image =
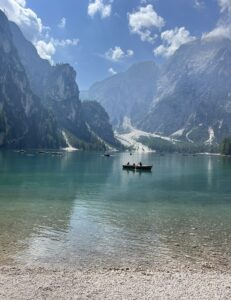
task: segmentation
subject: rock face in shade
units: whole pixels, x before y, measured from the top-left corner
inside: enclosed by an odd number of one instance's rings
[[[0,12],[0,26],[1,41],[0,45],[1,57],[1,77],[0,88],[1,92],[0,107],[0,146],[3,147],[57,148],[66,145],[61,133],[63,130],[73,138],[77,147],[88,145],[88,148],[105,147],[105,142],[98,137],[86,122],[83,111],[81,102],[79,98],[79,90],[76,81],[76,72],[69,64],[60,64],[52,67],[49,62],[40,58],[35,48],[30,42],[26,40],[22,33],[16,24],[9,22],[4,14]],[[111,131],[111,126],[108,119],[108,124],[104,123],[105,127],[105,132]],[[112,145],[119,145],[113,135],[111,141]],[[97,119],[99,116],[98,109],[96,113]],[[94,118],[94,111],[91,116]]]
[[[72,132],[73,134],[77,134],[79,138],[90,135],[89,134],[81,113],[81,102],[79,99],[79,91],[76,82],[76,73],[70,65],[66,64],[60,64],[52,67],[47,60],[41,59],[33,45],[28,41],[25,38],[16,24],[12,23],[10,24],[14,42],[16,46],[23,65],[29,78],[30,84],[35,93],[40,97],[44,106],[52,110],[59,124],[62,128]]]
[[[94,101],[84,101],[82,104],[83,114],[86,121],[92,131],[97,134],[97,136],[108,144],[110,145],[114,145],[119,147],[119,144],[116,145],[114,139],[114,135],[113,130],[111,124],[109,127],[109,117],[106,111],[105,110],[98,102]]]
[[[32,91],[24,68],[21,62],[12,39],[12,35],[10,30],[9,23],[5,15],[0,10],[0,147],[11,148],[29,147],[30,148],[58,148],[62,143],[62,139],[58,131],[56,121],[53,115],[43,107],[39,98]]]
[[[91,135],[85,123],[82,110],[82,104],[79,98],[79,90],[75,80],[76,78],[76,72],[70,65],[66,64],[62,64],[51,68],[49,71],[49,75],[45,84],[44,83],[43,94],[41,97],[42,101],[45,106],[52,110],[56,118],[58,123],[61,128],[68,131],[79,139],[84,141],[89,142]]]
[[[27,75],[30,82],[31,87],[35,94],[41,97],[43,94],[43,89],[41,89],[46,83],[51,67],[50,63],[46,59],[41,59],[37,52],[36,48],[26,39],[17,25],[13,22],[9,22],[10,28],[12,35],[13,41],[16,47],[22,64],[25,70]]]
[[[87,92],[82,95],[86,99],[92,99],[98,101],[107,111],[114,126],[119,126],[123,121],[124,117],[130,118],[135,125],[145,114],[154,96],[156,88],[156,83],[159,73],[159,69],[152,60],[132,65],[126,72],[120,73],[100,82],[93,84]]]

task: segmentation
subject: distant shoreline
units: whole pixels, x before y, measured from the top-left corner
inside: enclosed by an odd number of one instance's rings
[[[212,153],[206,152],[204,153],[198,153],[198,155],[203,155],[214,156],[227,157],[231,157],[231,155],[227,155],[219,153]]]

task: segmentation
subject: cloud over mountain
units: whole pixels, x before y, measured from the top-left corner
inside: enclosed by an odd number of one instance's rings
[[[0,3],[0,9],[6,14],[10,21],[15,22],[20,28],[27,39],[33,43],[41,57],[48,60],[52,63],[53,61],[53,56],[56,52],[58,47],[77,46],[79,42],[79,39],[56,39],[50,35],[50,27],[43,24],[42,19],[31,9],[27,7],[27,0],[2,0]],[[60,28],[64,28],[66,25],[66,18],[63,17],[58,25]]]
[[[221,36],[224,37],[231,38],[231,0],[217,0],[218,4],[220,8],[220,17],[215,28],[211,31],[210,32],[203,35],[202,38],[206,38],[221,37]]]
[[[135,34],[139,35],[142,41],[146,41],[152,43],[153,43],[156,38],[156,34],[153,32],[156,30],[160,30],[165,24],[165,22],[163,18],[157,14],[152,5],[148,3],[148,5],[144,7],[140,7],[135,11],[131,13],[128,13],[129,25],[130,31]]]
[[[170,30],[165,31],[161,33],[161,39],[163,43],[161,45],[154,49],[154,54],[157,55],[161,55],[167,57],[168,57],[174,54],[177,49],[182,45],[188,42],[192,41],[196,39],[195,37],[190,35],[190,32],[183,27],[179,28],[177,28]]]
[[[116,75],[117,74],[117,70],[116,72],[112,67],[108,69],[108,72],[112,75]]]
[[[111,60],[115,62],[117,62],[125,58],[132,57],[134,55],[134,51],[130,49],[126,50],[127,51],[122,50],[119,46],[115,46],[114,48],[110,48],[105,54],[105,58]]]
[[[27,5],[26,0],[1,0],[0,5],[0,9],[4,11],[4,12],[10,20],[16,23],[21,29],[26,37],[31,41],[33,41],[37,39],[39,35],[41,35],[45,30],[46,32],[47,27],[43,25],[42,21],[35,12],[31,9],[27,7]]]

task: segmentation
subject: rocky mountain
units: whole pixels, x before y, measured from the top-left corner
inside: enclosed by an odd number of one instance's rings
[[[132,65],[126,72],[117,74],[100,82],[93,84],[88,91],[82,94],[81,96],[86,99],[92,99],[97,101],[105,108],[109,115],[113,125],[117,126],[122,124],[124,117],[130,118],[135,125],[145,114],[154,96],[156,88],[156,84],[155,84],[159,74],[159,69],[155,63],[151,61],[147,61]]]
[[[111,125],[109,126],[108,127],[109,121],[109,117],[106,111],[105,110],[98,102],[94,101],[84,101],[82,104],[83,115],[87,125],[89,126],[90,130],[91,130],[95,133],[98,138],[104,141],[109,145],[115,145],[116,147],[115,140],[113,130]],[[117,143],[117,146],[120,147],[119,143]],[[107,128],[107,130],[104,129]]]
[[[114,126],[121,124],[124,117],[127,117],[133,126],[144,131],[190,143],[196,142],[197,143],[214,144],[218,143],[225,137],[231,135],[231,40],[224,38],[202,38],[186,44],[180,47],[171,58],[158,68],[153,62],[147,62],[132,66],[128,71],[114,76],[101,82],[94,84],[85,95],[97,100],[105,107],[113,121]]]
[[[32,91],[25,71],[21,62],[14,44],[8,21],[5,15],[0,10],[0,147],[11,148],[29,147],[32,148],[56,148],[62,145],[62,139],[58,131],[56,121],[53,115],[43,107],[39,99]]]
[[[107,144],[117,147],[118,143],[115,138],[109,120],[109,116],[115,128],[126,122],[132,128],[137,128],[144,132],[148,132],[156,136],[168,138],[189,143],[217,144],[224,138],[231,135],[231,40],[224,38],[207,38],[199,39],[181,46],[172,57],[159,67],[152,61],[143,62],[132,66],[125,72],[113,76],[95,84],[87,91],[82,94],[83,103],[80,99],[75,70],[69,64],[60,64],[52,67],[49,62],[40,58],[34,46],[26,40],[20,30],[15,24],[8,21],[4,14],[0,11],[0,143],[0,147],[43,147],[54,148],[65,145],[65,138],[69,136],[76,147],[91,148],[104,148]]]
[[[223,38],[206,39],[198,40],[184,45],[167,61],[162,70],[158,81],[157,92],[151,105],[148,113],[139,124],[140,128],[147,131],[173,137],[190,142],[201,142],[209,144],[219,142],[226,136],[231,134],[231,40]]]
[[[13,22],[9,22],[11,33],[12,33],[13,41],[16,47],[21,61],[26,71],[28,77],[30,81],[31,88],[39,97],[43,96],[42,92],[41,87],[46,83],[48,74],[51,67],[50,63],[46,59],[41,59],[37,52],[36,48],[26,39],[17,25]]]
[[[1,58],[2,62],[0,67],[2,80],[0,83],[1,96],[0,103],[2,102],[0,113],[0,138],[2,146],[8,145],[13,147],[12,140],[18,145],[20,139],[20,147],[26,147],[35,148],[39,147],[52,148],[56,148],[66,145],[65,139],[70,136],[74,142],[73,146],[88,149],[105,148],[106,142],[94,132],[94,128],[91,127],[87,113],[83,111],[82,103],[79,98],[79,90],[76,81],[76,72],[69,64],[59,64],[55,66],[51,66],[49,62],[40,58],[34,46],[28,41],[25,38],[17,25],[8,21],[4,14],[0,11],[1,21]],[[114,137],[109,120],[105,118],[104,110],[99,110],[96,104],[96,114],[91,110],[91,117],[101,119],[99,113],[102,112],[103,127],[100,129],[105,132],[101,135],[111,136],[110,142],[112,146],[119,144]],[[32,138],[27,141],[25,136],[29,136]],[[25,119],[23,115],[23,109],[25,112]],[[31,140],[37,139],[37,143]],[[87,118],[88,122],[84,119]]]
[[[44,105],[50,109],[54,114],[61,129],[66,130],[79,139],[89,143],[91,135],[85,122],[82,110],[82,104],[79,98],[79,91],[78,87],[76,83],[76,72],[70,65],[66,64],[61,64],[50,68],[48,74],[46,75],[47,79],[42,86],[43,88],[41,89],[40,96]],[[35,83],[36,78],[31,77],[30,81]],[[110,127],[110,123],[106,124]],[[107,127],[104,128],[107,130]]]

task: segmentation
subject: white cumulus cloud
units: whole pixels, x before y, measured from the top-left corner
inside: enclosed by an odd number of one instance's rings
[[[207,39],[208,37],[208,39],[212,38],[223,37],[230,38],[231,36],[231,30],[230,26],[224,26],[221,24],[219,25],[211,31],[202,35],[202,39]]]
[[[134,55],[134,51],[130,49],[126,51],[122,50],[119,46],[115,46],[114,48],[110,48],[105,54],[105,56],[106,58],[115,62],[117,62],[125,58],[132,57]]]
[[[156,13],[153,7],[153,5],[149,4],[147,6],[143,7],[139,7],[138,10],[137,10],[132,13],[128,13],[129,25],[129,27],[131,32],[139,35],[142,41],[147,41],[151,43],[153,43],[157,36],[153,31],[157,29],[160,30],[165,24],[165,22],[163,18]]]
[[[111,6],[112,1],[107,2],[107,3],[103,0],[94,0],[90,2],[89,1],[88,10],[88,15],[92,17],[94,17],[97,13],[100,14],[101,18],[105,18],[110,16],[111,14],[112,8],[112,4]]]
[[[39,55],[43,58],[49,60],[52,64],[53,62],[52,56],[56,53],[57,47],[76,46],[78,45],[79,41],[78,39],[67,39],[59,40],[54,38],[50,36],[50,28],[44,25],[42,21],[35,12],[31,9],[27,7],[27,0],[0,0],[0,9],[4,11],[8,18],[19,26],[26,38],[33,43],[37,50]],[[59,24],[63,29],[66,24],[66,19],[62,18]]]
[[[112,75],[116,75],[117,74],[117,70],[116,72],[112,67],[108,69],[108,72]]]
[[[165,31],[161,33],[161,37],[162,43],[161,45],[154,49],[154,54],[163,56],[168,57],[174,54],[177,49],[182,45],[196,39],[195,37],[190,35],[190,32],[183,27],[178,28],[177,26],[177,28],[170,30]]]
[[[54,63],[52,57],[55,54],[58,47],[77,46],[79,43],[79,39],[59,39],[49,38],[51,39],[47,41],[41,40],[36,41],[35,46],[41,58],[51,61],[49,62],[52,64]]]
[[[205,38],[209,38],[224,37],[231,38],[231,0],[217,0],[217,2],[220,8],[220,17],[215,28],[211,31],[207,33],[203,34],[202,39]]]
[[[40,55],[41,58],[48,60],[52,63],[53,63],[52,56],[55,54],[56,50],[55,46],[54,45],[51,41],[47,42],[46,42],[42,40],[38,40],[35,45],[39,55]]]
[[[221,9],[221,12],[229,11],[227,12],[231,13],[231,0],[218,0],[218,3]]]
[[[1,0],[0,3],[0,9],[4,11],[9,19],[10,20],[16,23],[21,29],[27,38],[32,41],[36,39],[38,35],[42,34],[42,32],[47,29],[46,28],[42,23],[42,21],[37,15],[34,11],[27,7],[26,6],[26,1],[24,0]]]

